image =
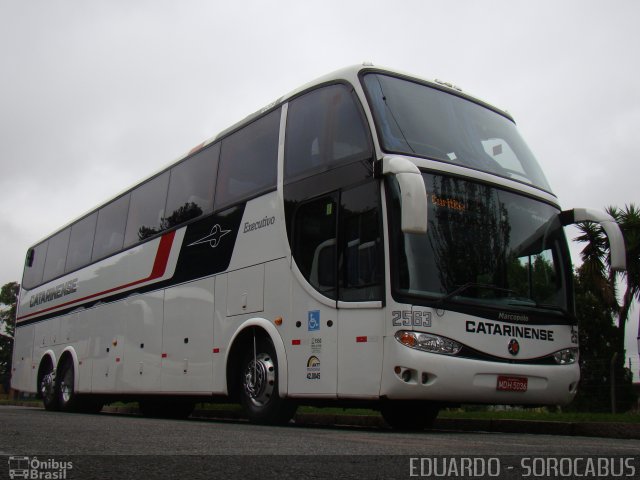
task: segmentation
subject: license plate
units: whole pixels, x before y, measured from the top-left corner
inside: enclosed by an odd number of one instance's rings
[[[504,376],[500,375],[497,379],[497,391],[522,392],[526,392],[528,387],[528,377],[508,376]]]

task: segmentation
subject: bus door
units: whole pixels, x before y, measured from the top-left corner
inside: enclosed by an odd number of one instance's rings
[[[336,261],[338,193],[334,192],[303,202],[297,206],[294,216],[293,254],[294,258],[292,268],[299,281],[294,280],[292,290],[292,322],[293,326],[290,330],[288,361],[289,394],[302,395],[306,394],[335,396],[337,389],[337,312]]]
[[[379,183],[374,180],[363,184],[342,190],[340,195],[338,265],[338,358],[340,365],[338,372],[338,395],[345,398],[354,397],[378,397],[380,388],[380,380],[383,352],[384,313],[383,304],[383,266],[384,250],[382,246],[382,229],[380,215],[380,202]]]
[[[293,310],[296,333],[300,332],[300,338],[292,338],[293,343],[299,340],[302,347],[298,352],[292,344],[294,364],[290,361],[289,385],[297,385],[297,379],[302,379],[304,393],[329,393],[344,396],[376,396],[379,391],[379,378],[382,359],[383,311],[382,307],[384,251],[382,247],[378,181],[370,181],[360,185],[323,195],[302,203],[296,209],[294,220],[293,252],[295,264],[305,281],[294,282]]]

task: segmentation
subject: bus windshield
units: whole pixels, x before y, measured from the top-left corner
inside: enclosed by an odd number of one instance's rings
[[[375,120],[382,147],[386,151],[428,158],[487,172],[528,184],[550,192],[547,180],[533,155],[521,137],[515,125],[511,120],[495,111],[460,96],[430,87],[424,84],[383,74],[371,73],[364,76],[364,82]]]
[[[428,234],[400,234],[399,186],[394,178],[388,182],[393,205],[391,219],[394,259],[394,290],[416,304],[422,299],[436,303],[457,302],[480,304],[500,308],[553,310],[566,313],[572,311],[570,296],[570,257],[563,229],[558,216],[559,210],[547,204],[487,185],[447,176],[423,173],[428,199]]]

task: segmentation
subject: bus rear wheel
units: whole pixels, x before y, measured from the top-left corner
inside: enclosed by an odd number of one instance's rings
[[[432,427],[439,412],[439,407],[427,402],[403,401],[385,401],[381,406],[380,411],[383,418],[388,425],[395,430],[408,431],[420,431]]]
[[[58,374],[56,377],[58,401],[59,409],[66,412],[74,411],[79,403],[77,394],[74,387],[75,377],[73,362],[68,357],[60,367]]]
[[[56,386],[56,371],[51,361],[48,361],[42,365],[40,374],[39,375],[38,390],[39,394],[42,399],[45,410],[52,411],[58,410],[58,398]]]
[[[239,394],[241,403],[250,421],[254,423],[265,424],[286,424],[292,418],[298,406],[290,400],[279,397],[278,382],[279,376],[277,358],[274,346],[269,338],[257,338],[255,344],[255,348],[248,348],[242,358],[239,385]]]

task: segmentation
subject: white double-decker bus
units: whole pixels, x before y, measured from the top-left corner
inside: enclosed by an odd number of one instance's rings
[[[607,215],[585,209],[561,211],[540,167],[521,138],[509,114],[447,85],[365,65],[341,70],[298,89],[199,146],[182,159],[45,238],[28,250],[19,302],[12,379],[13,389],[40,394],[47,410],[94,411],[115,400],[136,400],[147,415],[189,415],[195,402],[228,399],[241,402],[251,421],[269,423],[288,422],[299,404],[365,405],[380,409],[386,421],[396,428],[428,427],[442,406],[463,403],[520,404],[565,404],[573,399],[579,380],[577,323],[574,314],[571,263],[563,226],[586,219],[604,224],[610,239],[613,268],[624,268],[624,245],[617,224]]]

